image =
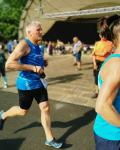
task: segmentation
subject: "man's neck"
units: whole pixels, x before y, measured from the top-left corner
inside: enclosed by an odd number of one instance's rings
[[[38,45],[38,41],[36,41],[30,37],[27,37],[34,45]]]
[[[107,41],[107,39],[105,38],[101,38],[101,41]]]

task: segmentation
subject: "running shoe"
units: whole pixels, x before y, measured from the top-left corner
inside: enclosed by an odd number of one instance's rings
[[[62,147],[63,143],[58,143],[55,139],[55,137],[53,140],[49,141],[46,140],[45,143],[45,145],[52,147],[56,149],[58,149]]]

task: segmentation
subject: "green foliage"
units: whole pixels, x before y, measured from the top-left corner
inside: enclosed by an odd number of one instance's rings
[[[2,37],[5,37],[3,38],[7,40],[11,39],[14,39],[18,37],[18,30],[20,18],[23,9],[26,4],[27,0],[0,0],[0,11],[1,9],[0,16],[0,32],[2,33]]]

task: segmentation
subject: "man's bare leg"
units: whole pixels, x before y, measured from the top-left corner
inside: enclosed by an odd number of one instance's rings
[[[19,116],[23,116],[26,115],[27,111],[28,113],[28,110],[22,109],[18,106],[14,106],[12,107],[5,112],[3,112],[2,117],[2,119],[7,119],[9,117]]]
[[[52,138],[53,140],[53,134],[52,133],[51,126],[50,111],[50,107],[48,101],[46,101],[41,103],[40,102],[39,107],[41,111],[41,122],[45,132],[46,138],[49,142]]]
[[[81,68],[81,62],[78,62],[77,60],[77,69],[80,70]]]
[[[29,111],[27,110],[22,109],[18,106],[14,106],[12,107],[8,110],[6,112],[2,111],[0,111],[0,130],[2,130],[3,129],[5,120],[9,117],[19,116],[23,116],[27,114],[26,113]]]
[[[46,140],[45,145],[55,147],[53,148],[57,148],[57,149],[62,147],[63,143],[59,143],[57,142],[56,141],[53,135],[51,126],[50,111],[50,106],[48,102],[49,101],[46,101],[39,104],[39,105],[41,112],[41,122],[43,126],[45,132],[46,138]]]

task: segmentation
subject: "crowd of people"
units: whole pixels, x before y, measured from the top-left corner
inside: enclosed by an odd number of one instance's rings
[[[85,44],[82,43],[76,35],[72,40],[74,41],[72,43],[68,42],[69,43],[64,43],[64,42],[58,39],[55,43],[55,41],[44,41],[42,40],[39,44],[39,46],[42,52],[43,57],[45,53],[46,53],[51,56],[54,55],[68,54],[72,54],[74,59],[74,63],[73,65],[77,66],[77,69],[80,70],[81,68],[81,57],[82,53],[83,53],[87,54],[85,53],[90,52],[91,54],[91,47],[90,49],[89,45]],[[19,42],[17,41],[19,40],[13,39],[15,40],[10,40],[6,43],[0,43],[0,51],[2,54],[2,55],[0,54],[0,58],[3,58],[1,59],[0,60],[0,64],[1,62],[0,69],[0,73],[2,77],[3,83],[3,88],[7,88],[8,87],[8,83],[5,68],[5,63],[7,59],[11,54],[14,50]],[[7,55],[4,54],[7,52]]]
[[[19,100],[19,106],[14,106],[6,111],[0,111],[0,130],[2,130],[6,121],[9,117],[20,116],[25,116],[29,110],[32,104],[34,98],[38,104],[39,108],[41,112],[41,122],[44,129],[45,134],[46,138],[45,145],[54,147],[55,148],[60,148],[63,146],[63,142],[57,142],[53,134],[51,125],[50,108],[48,97],[47,88],[47,83],[45,79],[44,67],[48,64],[44,57],[45,46],[49,55],[53,55],[53,50],[62,52],[60,53],[65,55],[66,51],[65,45],[61,40],[57,40],[56,44],[50,41],[45,45],[45,43],[41,43],[42,39],[42,29],[40,23],[36,21],[32,21],[26,28],[26,37],[18,43],[14,41],[14,46],[12,45],[12,41],[9,41],[7,45],[9,56],[7,62],[4,54],[2,44],[0,46],[0,72],[2,76],[4,88],[7,88],[8,85],[5,70],[5,68],[9,70],[16,70],[20,71],[17,80],[16,85],[18,90]],[[115,16],[101,18],[98,23],[99,34],[100,40],[95,43],[94,49],[92,53],[93,63],[93,71],[95,82],[96,89],[95,94],[92,98],[97,98],[95,109],[97,113],[93,128],[96,147],[96,150],[120,150],[120,106],[119,108],[120,100],[120,78],[119,74],[120,66],[120,17],[117,15],[113,15]],[[73,39],[73,45],[67,45],[67,47],[73,55],[74,61],[74,65],[76,65],[78,70],[82,69],[81,68],[81,59],[83,44],[78,37],[74,36]]]

